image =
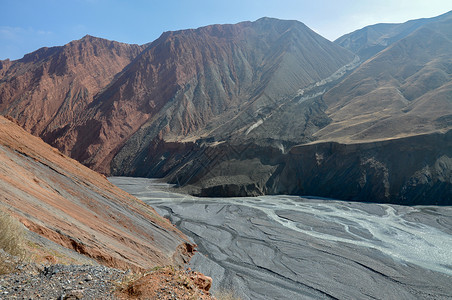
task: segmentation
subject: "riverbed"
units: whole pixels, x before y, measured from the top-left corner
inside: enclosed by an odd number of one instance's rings
[[[111,177],[111,182],[152,206],[162,215],[168,218],[198,245],[198,253],[191,259],[190,267],[214,278],[213,292],[223,290],[232,291],[243,299],[452,299],[452,207],[422,206],[405,206],[339,201],[335,200],[282,195],[238,198],[201,198],[175,193],[168,186],[154,179],[119,177]]]

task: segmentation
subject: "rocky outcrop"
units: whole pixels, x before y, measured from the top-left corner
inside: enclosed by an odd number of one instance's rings
[[[216,298],[208,292],[212,282],[211,278],[200,273],[189,270],[177,270],[173,268],[164,267],[147,273],[143,276],[130,282],[124,287],[114,294],[119,299],[186,299],[215,300]]]
[[[0,206],[7,210],[16,217],[30,230],[56,243],[92,258],[105,265],[122,269],[145,270],[159,265],[180,264],[186,262],[193,251],[193,246],[188,244],[187,238],[167,220],[161,217],[150,207],[111,184],[105,177],[85,167],[74,160],[65,156],[39,139],[27,133],[17,125],[0,116],[0,202]]]
[[[251,196],[267,194],[284,194],[316,196],[356,201],[390,203],[412,205],[424,204],[435,205],[452,205],[452,131],[445,133],[436,133],[397,139],[354,144],[342,144],[335,142],[318,143],[295,146],[285,153],[276,148],[257,146],[253,144],[243,145],[228,145],[224,144],[213,147],[199,149],[180,163],[180,167],[169,173],[167,178],[171,183],[180,184],[187,192],[201,196]]]
[[[208,292],[212,286],[212,278],[203,274],[199,273],[196,273],[191,276],[190,277],[190,278],[198,288],[204,291]]]

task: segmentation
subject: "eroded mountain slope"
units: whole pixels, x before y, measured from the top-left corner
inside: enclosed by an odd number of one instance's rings
[[[28,131],[43,138],[50,143],[58,136],[58,131],[67,125],[73,123],[93,100],[94,96],[107,86],[114,77],[118,73],[136,57],[142,49],[142,46],[125,44],[93,37],[88,35],[79,40],[73,41],[61,47],[42,48],[25,56],[21,59],[14,61],[4,61],[0,63],[0,111],[2,115],[8,115],[15,118]]]
[[[238,138],[247,139],[247,129],[261,118],[268,118],[275,112],[282,111],[281,107],[302,88],[315,84],[332,75],[339,69],[353,61],[354,57],[351,53],[326,40],[299,22],[264,18],[253,22],[245,22],[234,25],[217,25],[186,31],[175,32],[162,36],[162,41],[157,41],[133,64],[142,66],[134,74],[125,78],[140,78],[140,85],[154,88],[154,82],[150,80],[144,67],[151,69],[163,60],[152,58],[160,53],[170,53],[167,63],[160,66],[170,65],[179,72],[170,72],[177,80],[170,78],[164,82],[166,71],[157,71],[153,78],[162,78],[162,82],[157,85],[159,91],[177,81],[177,86],[172,87],[175,93],[171,99],[155,98],[166,102],[155,106],[155,113],[124,145],[112,161],[112,172],[118,174],[140,174],[135,171],[145,165],[152,169],[153,159],[161,156],[166,144],[176,143],[182,147],[186,144],[205,141],[227,141]],[[136,99],[144,108],[153,97],[149,92]],[[130,84],[123,86],[113,86],[115,91],[133,91],[135,97],[140,96]],[[123,107],[128,98],[118,96],[117,107]],[[280,131],[274,131],[269,133],[269,138],[278,138]],[[296,142],[303,141],[303,132],[297,132]],[[287,122],[297,122],[298,118],[295,114]],[[159,175],[152,172],[145,172],[139,175],[152,174]],[[164,46],[167,51],[159,50]],[[319,120],[320,127],[325,125]]]
[[[141,270],[160,265],[178,264],[188,258],[186,237],[151,208],[108,182],[106,178],[62,154],[38,138],[31,135],[14,123],[0,116],[0,205],[14,215],[29,229],[57,243],[94,259],[103,264],[117,268]]]
[[[347,142],[356,141],[387,139],[437,131],[449,130],[452,126],[452,57],[450,49],[452,48],[452,17],[447,20],[429,24],[420,28],[405,38],[393,44],[364,63],[339,84],[325,94],[323,98],[328,108],[325,112],[333,121],[314,135],[318,140]]]

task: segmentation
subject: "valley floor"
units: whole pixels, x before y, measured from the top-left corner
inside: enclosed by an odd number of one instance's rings
[[[450,283],[452,279],[452,208],[433,206],[403,206],[350,202],[291,196],[271,196],[236,198],[200,198],[173,193],[167,186],[151,179],[112,177],[111,182],[151,205],[162,215],[168,218],[198,245],[198,252],[191,260],[192,268],[213,278],[213,292],[220,289],[232,290],[243,299],[414,299],[450,299],[452,295]]]

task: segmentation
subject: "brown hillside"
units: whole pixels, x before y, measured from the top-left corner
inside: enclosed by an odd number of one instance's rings
[[[119,268],[141,270],[156,266],[180,263],[188,257],[185,247],[187,241],[184,235],[172,226],[168,220],[162,218],[150,207],[111,184],[101,175],[85,167],[46,144],[42,140],[27,133],[17,125],[1,116],[0,119],[0,205],[10,211],[29,229],[59,244],[95,259],[103,264]]]
[[[325,141],[335,140],[344,142],[387,139],[437,131],[444,131],[452,128],[452,58],[450,50],[452,46],[452,19],[446,22],[442,22],[421,28],[409,36],[395,43],[363,64],[342,82],[324,95],[324,100],[328,108],[326,112],[333,121],[314,135],[319,139]]]
[[[88,35],[80,40],[73,41],[61,47],[43,48],[26,55],[21,60],[0,62],[0,114],[11,116],[18,120],[21,126],[35,135],[43,136],[61,128],[74,121],[93,99],[93,97],[109,84],[114,77],[118,73],[138,55],[143,47],[136,45],[130,45],[93,37]]]

